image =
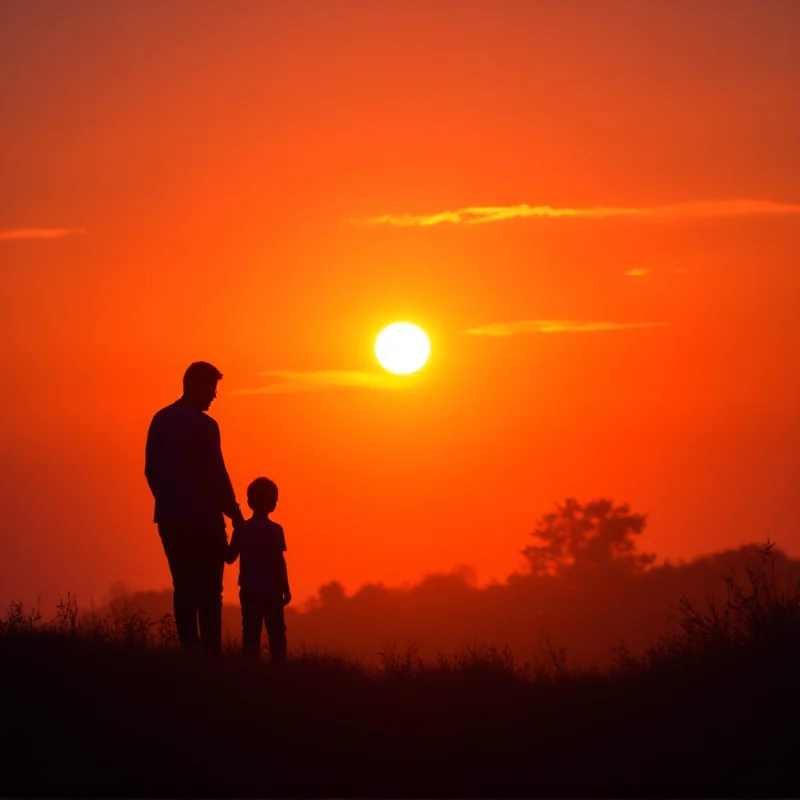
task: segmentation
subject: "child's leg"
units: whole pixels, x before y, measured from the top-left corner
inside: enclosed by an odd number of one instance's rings
[[[258,596],[241,589],[240,594],[240,599],[242,615],[242,655],[258,658],[260,653],[261,630],[263,615],[262,608]]]
[[[265,609],[265,621],[269,642],[271,663],[282,663],[286,661],[287,653],[287,647],[286,630],[283,605],[280,597],[272,598]]]

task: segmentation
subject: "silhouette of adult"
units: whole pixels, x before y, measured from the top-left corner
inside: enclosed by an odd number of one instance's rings
[[[223,376],[214,366],[205,362],[195,362],[188,367],[183,378],[183,395],[175,402],[155,413],[149,428],[146,446],[145,475],[155,499],[154,517],[172,575],[174,612],[179,640],[184,650],[197,650],[201,643],[205,653],[214,654],[221,652],[222,582],[227,543],[224,515],[228,516],[236,528],[243,520],[222,455],[218,423],[205,413],[216,396],[217,383]]]

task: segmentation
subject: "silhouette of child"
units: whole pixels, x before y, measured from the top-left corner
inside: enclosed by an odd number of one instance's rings
[[[242,617],[242,653],[246,656],[259,658],[262,622],[267,630],[271,663],[285,663],[287,648],[284,608],[291,600],[286,562],[283,553],[287,550],[282,527],[268,517],[277,505],[278,491],[276,484],[267,478],[259,476],[247,488],[247,502],[254,515],[235,528],[227,550],[226,563],[231,564],[240,556],[239,586]]]

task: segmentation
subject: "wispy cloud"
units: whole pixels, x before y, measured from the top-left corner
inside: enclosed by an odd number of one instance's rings
[[[27,240],[48,240],[62,238],[73,235],[83,235],[87,233],[86,229],[80,228],[24,228],[22,229],[0,230],[0,241]]]
[[[276,370],[260,373],[262,377],[270,379],[270,383],[264,386],[248,389],[235,390],[232,394],[288,394],[313,391],[329,388],[344,387],[360,387],[372,389],[394,389],[406,387],[415,381],[414,375],[400,376],[387,373],[336,370],[330,371],[282,371]]]
[[[629,277],[644,277],[650,274],[650,270],[643,268],[636,268],[628,270],[623,274]]]
[[[527,320],[521,321],[489,324],[462,331],[467,334],[485,336],[510,336],[531,333],[593,332],[667,327],[672,323],[660,322],[624,322],[561,320]]]
[[[358,224],[373,225],[388,225],[398,227],[429,227],[447,223],[473,225],[515,219],[533,218],[556,219],[606,219],[623,217],[665,219],[716,218],[732,218],[752,216],[777,216],[800,215],[800,204],[753,199],[736,199],[732,200],[696,201],[649,207],[624,207],[596,206],[585,208],[572,208],[522,204],[510,206],[476,206],[424,215],[416,214],[389,214],[350,221]]]

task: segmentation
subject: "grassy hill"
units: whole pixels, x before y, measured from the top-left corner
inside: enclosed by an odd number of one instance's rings
[[[376,669],[326,654],[295,653],[284,668],[244,662],[232,651],[213,661],[176,652],[170,638],[138,614],[86,623],[65,602],[55,620],[47,624],[14,605],[3,622],[0,640],[4,735],[0,795],[117,796],[188,795],[331,796],[666,795],[796,796],[800,790],[796,724],[800,710],[800,597],[797,592],[778,592],[764,566],[750,572],[748,586],[733,584],[726,604],[701,611],[684,603],[678,631],[639,657],[620,651],[612,668],[572,670],[557,652],[546,662],[518,665],[509,653],[480,647],[433,662],[420,662],[413,651],[384,652]]]

